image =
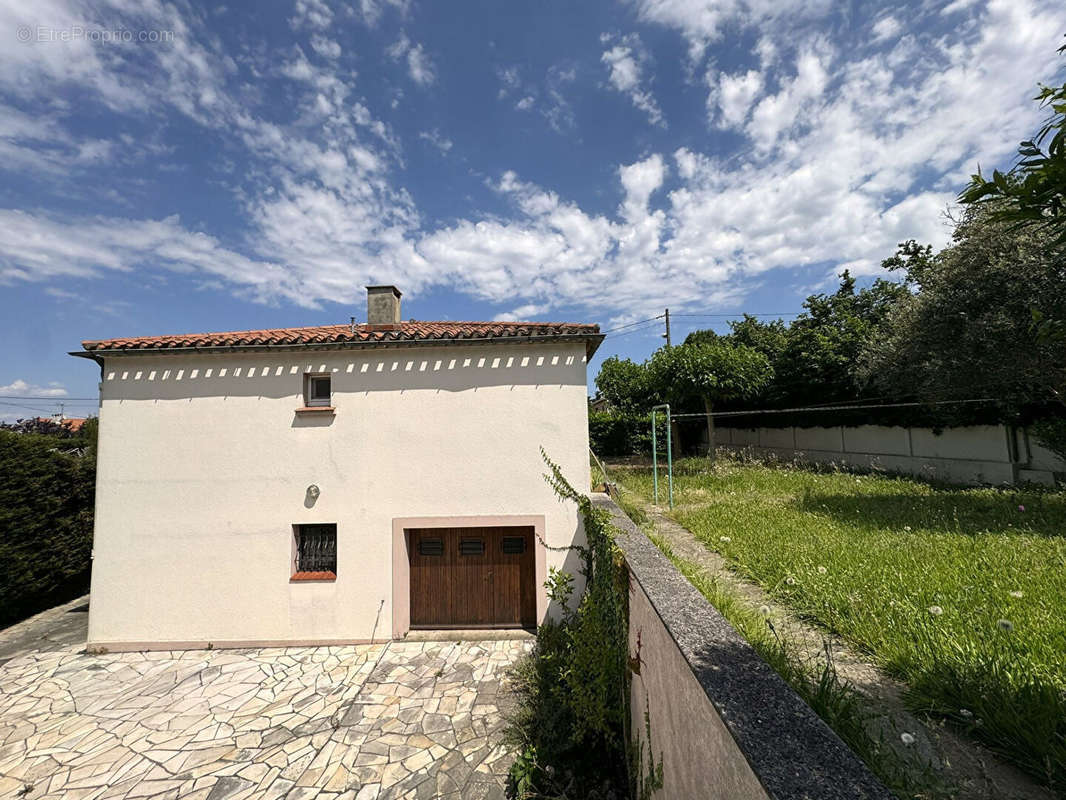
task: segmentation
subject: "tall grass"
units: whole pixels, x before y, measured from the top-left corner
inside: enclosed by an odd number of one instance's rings
[[[840,679],[830,657],[815,665],[802,655],[800,647],[777,632],[770,617],[752,606],[751,602],[692,562],[676,556],[667,542],[651,532],[650,537],[679,570],[738,631],[770,665],[871,769],[886,786],[901,798],[937,798],[950,796],[950,788],[937,778],[918,754],[908,757],[884,741],[883,732],[875,734],[876,724],[871,724],[877,714],[865,706],[863,698],[854,688]]]
[[[712,468],[706,460],[680,461],[675,472],[675,518],[710,548],[722,554],[741,573],[765,586],[778,601],[849,640],[909,686],[908,700],[913,707],[954,722],[1057,791],[1066,789],[1066,497],[1063,493],[937,487],[904,478],[723,462]],[[611,476],[650,501],[651,477],[647,470],[617,469]]]

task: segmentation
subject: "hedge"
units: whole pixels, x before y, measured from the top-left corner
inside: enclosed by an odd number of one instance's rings
[[[650,413],[644,415],[589,411],[589,435],[591,448],[599,457],[615,457],[651,454],[651,422]],[[660,452],[665,452],[666,431],[665,418],[661,415],[657,415],[657,423]]]
[[[0,429],[0,625],[6,625],[83,593],[88,587],[91,562],[95,476],[95,422],[84,434],[71,438],[35,433],[21,433]]]

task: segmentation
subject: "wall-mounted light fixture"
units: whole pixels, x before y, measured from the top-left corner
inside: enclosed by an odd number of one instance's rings
[[[317,499],[321,493],[319,488],[316,484],[312,484],[308,486],[307,491],[308,496],[312,499]]]

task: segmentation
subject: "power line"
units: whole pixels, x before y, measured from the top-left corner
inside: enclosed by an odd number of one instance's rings
[[[778,312],[756,313],[739,312],[734,314],[720,313],[674,313],[670,316],[680,317],[701,318],[735,318],[743,316],[754,317],[771,317],[794,316],[799,316],[806,312]]]
[[[44,408],[37,406],[24,404],[5,402],[0,402],[0,405],[36,411],[43,413],[53,413],[55,409],[49,408]]]
[[[639,328],[635,328],[618,333],[612,334],[611,333],[610,338],[615,339],[619,337],[629,335],[635,333],[644,332],[657,327],[657,324],[648,324]]]
[[[76,402],[80,401],[93,402],[98,402],[98,398],[92,398],[86,397],[82,398],[62,396],[39,396],[17,395],[0,395],[0,399],[20,399],[35,400],[39,401],[44,400],[59,402]]]
[[[663,315],[659,315],[654,317],[636,321],[600,332],[606,335],[606,334],[632,327],[644,323],[653,322],[663,318]]]

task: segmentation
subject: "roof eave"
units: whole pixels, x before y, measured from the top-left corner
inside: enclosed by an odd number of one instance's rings
[[[188,353],[267,352],[280,351],[394,349],[426,347],[491,345],[504,344],[530,344],[583,341],[586,345],[586,357],[591,359],[606,335],[598,333],[581,333],[576,334],[482,337],[460,337],[432,339],[394,339],[367,341],[307,342],[276,344],[186,346],[170,347],[96,349],[70,352],[72,356],[92,359],[102,364],[102,357],[124,357],[144,355],[162,355]]]

